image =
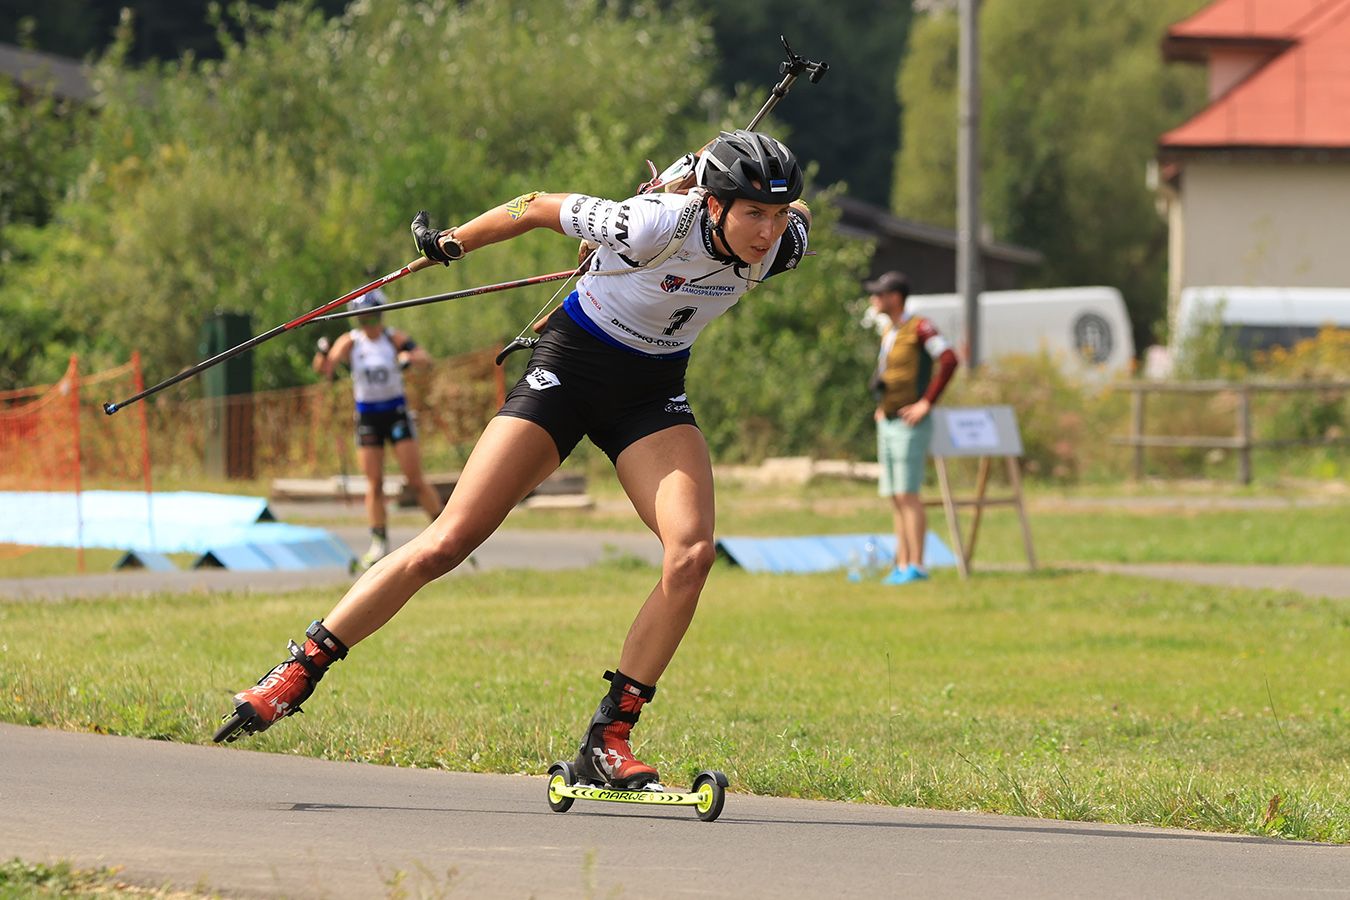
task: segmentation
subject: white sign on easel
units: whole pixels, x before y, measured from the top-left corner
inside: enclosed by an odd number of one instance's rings
[[[1014,411],[1010,406],[952,408],[936,407],[932,413],[936,422],[931,452],[934,457],[1004,456],[1009,457],[1021,457],[1023,449]]]
[[[1017,509],[1021,522],[1025,549],[1030,567],[1034,570],[1036,566],[1029,524],[1023,507],[1019,463],[1023,448],[1014,410],[1009,405],[955,408],[938,407],[933,410],[934,429],[931,453],[935,461],[942,493],[941,501],[925,501],[925,505],[942,505],[945,510],[961,576],[968,576],[983,511],[986,506],[1011,505]],[[974,499],[955,499],[952,494],[946,459],[954,457],[978,457],[980,462]],[[1004,498],[986,497],[986,491],[991,457],[1005,457],[1012,496]],[[974,506],[974,514],[969,541],[963,540],[957,516],[957,507]]]

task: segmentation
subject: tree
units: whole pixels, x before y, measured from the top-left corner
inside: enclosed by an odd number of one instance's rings
[[[219,55],[220,50],[210,8],[220,4],[218,0],[121,0],[117,2],[95,2],[91,0],[8,0],[0,17],[0,41],[20,44],[53,53],[76,58],[99,55],[108,47],[124,13],[128,14],[134,26],[127,52],[130,59],[140,62],[175,60],[189,53],[199,58],[211,58]],[[333,16],[341,14],[349,0],[307,0],[310,4]],[[280,0],[249,0],[254,7],[275,8]]]
[[[985,0],[981,21],[983,201],[985,219],[999,238],[1043,251],[1047,262],[1033,279],[1040,285],[1108,284],[1121,289],[1131,313],[1137,348],[1153,342],[1155,325],[1165,317],[1166,225],[1158,215],[1144,175],[1158,136],[1204,102],[1202,74],[1163,63],[1157,44],[1166,27],[1204,6],[1204,0],[1166,0],[1150,4],[1111,0],[1088,4],[1067,0]],[[938,11],[920,21],[898,83],[905,102],[905,145],[900,151],[892,197],[899,214],[949,224],[954,220],[956,20],[949,12]]]

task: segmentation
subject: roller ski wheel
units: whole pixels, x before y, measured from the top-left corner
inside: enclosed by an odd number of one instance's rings
[[[212,739],[216,743],[232,743],[244,736],[257,734],[267,730],[280,718],[268,723],[257,715],[250,704],[244,703],[236,707],[234,712],[223,717],[222,723]],[[290,715],[301,711],[297,706]]]
[[[701,821],[714,822],[723,810],[728,780],[723,773],[710,770],[698,773],[689,792],[671,791],[654,782],[643,787],[633,788],[620,788],[580,780],[572,763],[559,761],[550,767],[548,775],[548,800],[550,809],[559,813],[569,811],[576,799],[635,804],[693,807],[696,815]]]
[[[241,736],[249,716],[237,710],[235,712],[224,717],[223,723],[214,734],[213,741],[217,743],[225,742],[231,743]]]
[[[694,808],[700,821],[710,822],[715,821],[721,814],[725,800],[725,790],[729,782],[723,773],[716,771],[703,771],[694,779],[692,792],[700,799]]]
[[[577,780],[573,766],[567,762],[557,762],[549,770],[548,800],[551,810],[560,813],[568,811],[574,803],[574,799],[559,792],[561,788],[570,787],[576,784]]]

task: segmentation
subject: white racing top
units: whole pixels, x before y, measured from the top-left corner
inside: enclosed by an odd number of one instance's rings
[[[601,245],[590,270],[578,280],[576,292],[565,302],[565,310],[591,333],[608,343],[645,355],[684,356],[704,327],[732,307],[751,286],[749,268],[722,261],[714,250],[706,205],[696,209],[697,218],[681,245],[663,262],[650,268],[640,268],[659,254],[671,240],[688,199],[684,194],[654,193],[617,201],[578,194],[567,195],[560,211],[561,226],[566,234]],[[808,227],[804,215],[789,209],[789,227],[764,258],[763,279],[795,267],[806,252]]]
[[[353,340],[350,357],[354,398],[359,412],[380,412],[394,409],[404,401],[404,385],[397,357],[398,352],[388,329],[384,329],[376,339],[369,338],[361,328],[350,331]]]

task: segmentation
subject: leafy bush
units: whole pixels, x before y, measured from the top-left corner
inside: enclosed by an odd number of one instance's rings
[[[1024,471],[1031,477],[1061,483],[1118,475],[1123,454],[1109,442],[1111,437],[1121,434],[1127,414],[1127,399],[1119,393],[1084,384],[1068,376],[1050,354],[1003,356],[995,365],[984,367],[974,375],[960,370],[942,400],[943,405],[1010,405],[1015,410],[1024,447]]]

